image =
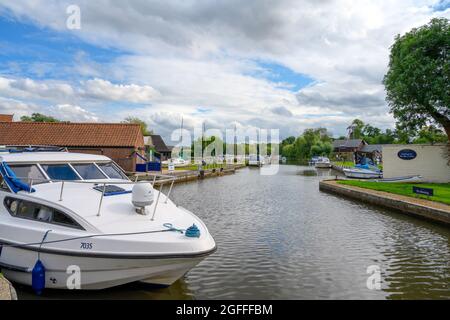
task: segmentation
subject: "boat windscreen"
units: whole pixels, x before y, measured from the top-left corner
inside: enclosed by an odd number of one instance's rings
[[[110,162],[108,163],[97,163],[97,164],[101,169],[109,178],[114,179],[123,179],[128,180],[128,179],[124,173],[112,163]]]
[[[83,164],[79,164],[71,163],[72,167],[76,170],[81,177],[86,180],[105,179],[107,178],[98,168],[95,164],[91,163]]]
[[[37,165],[33,164],[25,165],[19,165],[9,164],[9,166],[13,171],[18,179],[23,180],[23,182],[28,183],[32,180],[34,185],[46,182],[45,177],[40,170]]]
[[[50,178],[50,179],[59,180],[80,180],[80,179],[73,169],[67,164],[41,164],[41,166],[45,171]]]

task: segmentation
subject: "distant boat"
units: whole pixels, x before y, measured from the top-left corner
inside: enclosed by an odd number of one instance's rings
[[[317,161],[318,161],[319,157],[315,156],[314,157],[313,156],[309,162],[309,164],[310,166],[314,166]]]
[[[331,162],[330,162],[329,158],[325,157],[319,157],[315,163],[315,167],[318,168],[331,168],[332,166]]]
[[[172,159],[165,161],[162,162],[163,165],[168,165],[172,164],[176,167],[181,167],[186,166],[190,164],[190,162],[185,160],[182,158],[174,158],[176,159]]]
[[[375,180],[375,182],[392,183],[403,183],[414,182],[418,182],[422,181],[422,176],[418,175],[414,176],[409,176],[401,177],[387,178],[383,179]]]
[[[248,165],[251,166],[256,166],[260,167],[264,165],[265,163],[265,162],[264,158],[260,156],[255,154],[250,154],[248,160]]]

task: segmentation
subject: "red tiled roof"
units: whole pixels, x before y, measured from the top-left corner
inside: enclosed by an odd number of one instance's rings
[[[0,122],[12,122],[13,120],[13,115],[1,114],[0,115]]]
[[[105,123],[49,123],[27,122],[0,122],[0,145],[46,145],[76,147],[144,147],[144,142],[142,133],[139,124]]]

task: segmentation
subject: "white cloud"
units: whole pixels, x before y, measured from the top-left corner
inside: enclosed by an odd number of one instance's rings
[[[102,114],[102,118],[114,119],[131,114],[142,116],[157,130],[166,131],[177,126],[182,113],[187,121],[200,122],[204,119],[217,126],[228,126],[236,122],[246,125],[258,124],[281,129],[287,134],[297,134],[307,126],[327,126],[336,134],[344,133],[346,125],[354,116],[384,127],[392,126],[393,120],[384,101],[385,96],[381,81],[387,69],[389,49],[396,35],[426,23],[434,16],[450,16],[450,10],[437,12],[432,9],[439,0],[404,0],[400,1],[340,0],[316,1],[312,0],[248,1],[229,0],[213,1],[133,1],[121,2],[80,0],[83,28],[71,34],[96,45],[124,49],[128,54],[108,63],[107,68],[82,61],[81,76],[97,77],[74,88],[76,101],[56,99],[59,104],[66,103],[81,105],[88,111],[99,110],[98,104],[112,101],[148,104],[146,108],[130,106]],[[71,1],[3,1],[2,5],[20,19],[29,19],[40,25],[65,32],[65,9]],[[254,75],[260,60],[274,62],[311,77],[318,81],[297,93]],[[45,82],[43,87],[29,81],[12,83],[0,77],[0,92],[10,97],[29,98],[31,94],[41,97],[64,95],[70,96],[68,87]],[[209,112],[202,114],[197,111],[199,107],[208,108]]]
[[[21,101],[13,99],[11,99],[0,97],[0,114],[13,114],[15,120],[19,120],[21,116],[28,115],[39,110],[39,106],[32,104],[25,103]]]
[[[19,121],[22,116],[29,116],[33,113],[37,113],[38,112],[43,113],[64,121],[81,122],[98,122],[100,118],[93,113],[77,105],[63,104],[52,106],[39,105],[31,103],[28,103],[18,100],[0,97],[0,114],[13,114],[15,121]]]
[[[71,85],[58,81],[36,81],[28,78],[18,79],[6,78],[0,76],[0,95],[16,98],[31,99],[49,99],[53,101],[66,101],[73,98],[74,94],[74,91]]]
[[[86,110],[81,107],[76,105],[65,104],[61,104],[49,108],[49,114],[60,120],[75,122],[99,122],[99,117],[93,113]]]
[[[146,103],[150,102],[160,94],[156,90],[149,86],[141,86],[134,84],[129,84],[125,85],[119,84],[114,84],[106,80],[95,78],[96,79],[89,80],[83,83],[83,87],[81,94],[86,97],[103,100],[142,103]]]

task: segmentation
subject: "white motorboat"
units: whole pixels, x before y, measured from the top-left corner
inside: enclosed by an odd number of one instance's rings
[[[345,176],[349,178],[366,179],[371,179],[382,178],[384,174],[380,171],[374,171],[369,169],[359,168],[352,168],[350,169],[346,168],[344,169],[343,169]]]
[[[190,162],[185,160],[186,159],[180,158],[177,158],[168,160],[162,162],[163,165],[168,166],[169,164],[173,164],[176,167],[182,167],[187,166],[191,163]]]
[[[248,160],[248,165],[251,166],[255,166],[260,167],[264,165],[265,164],[265,160],[262,156],[254,154],[250,154]]]
[[[216,245],[206,226],[197,216],[185,209],[177,206],[169,199],[172,185],[166,195],[161,192],[162,186],[157,191],[150,182],[131,182],[119,167],[105,156],[28,149],[20,151],[0,153],[1,187],[0,192],[0,267],[4,275],[11,281],[32,286],[37,291],[47,288],[64,289],[68,286],[67,282],[74,271],[79,270],[80,289],[102,289],[137,281],[161,285],[170,285],[216,250]],[[165,182],[173,177],[161,176]]]
[[[331,162],[330,162],[329,158],[325,157],[318,157],[314,164],[316,168],[331,168],[332,166]]]
[[[314,166],[317,161],[318,161],[319,157],[315,156],[311,158],[308,163],[309,166]]]

